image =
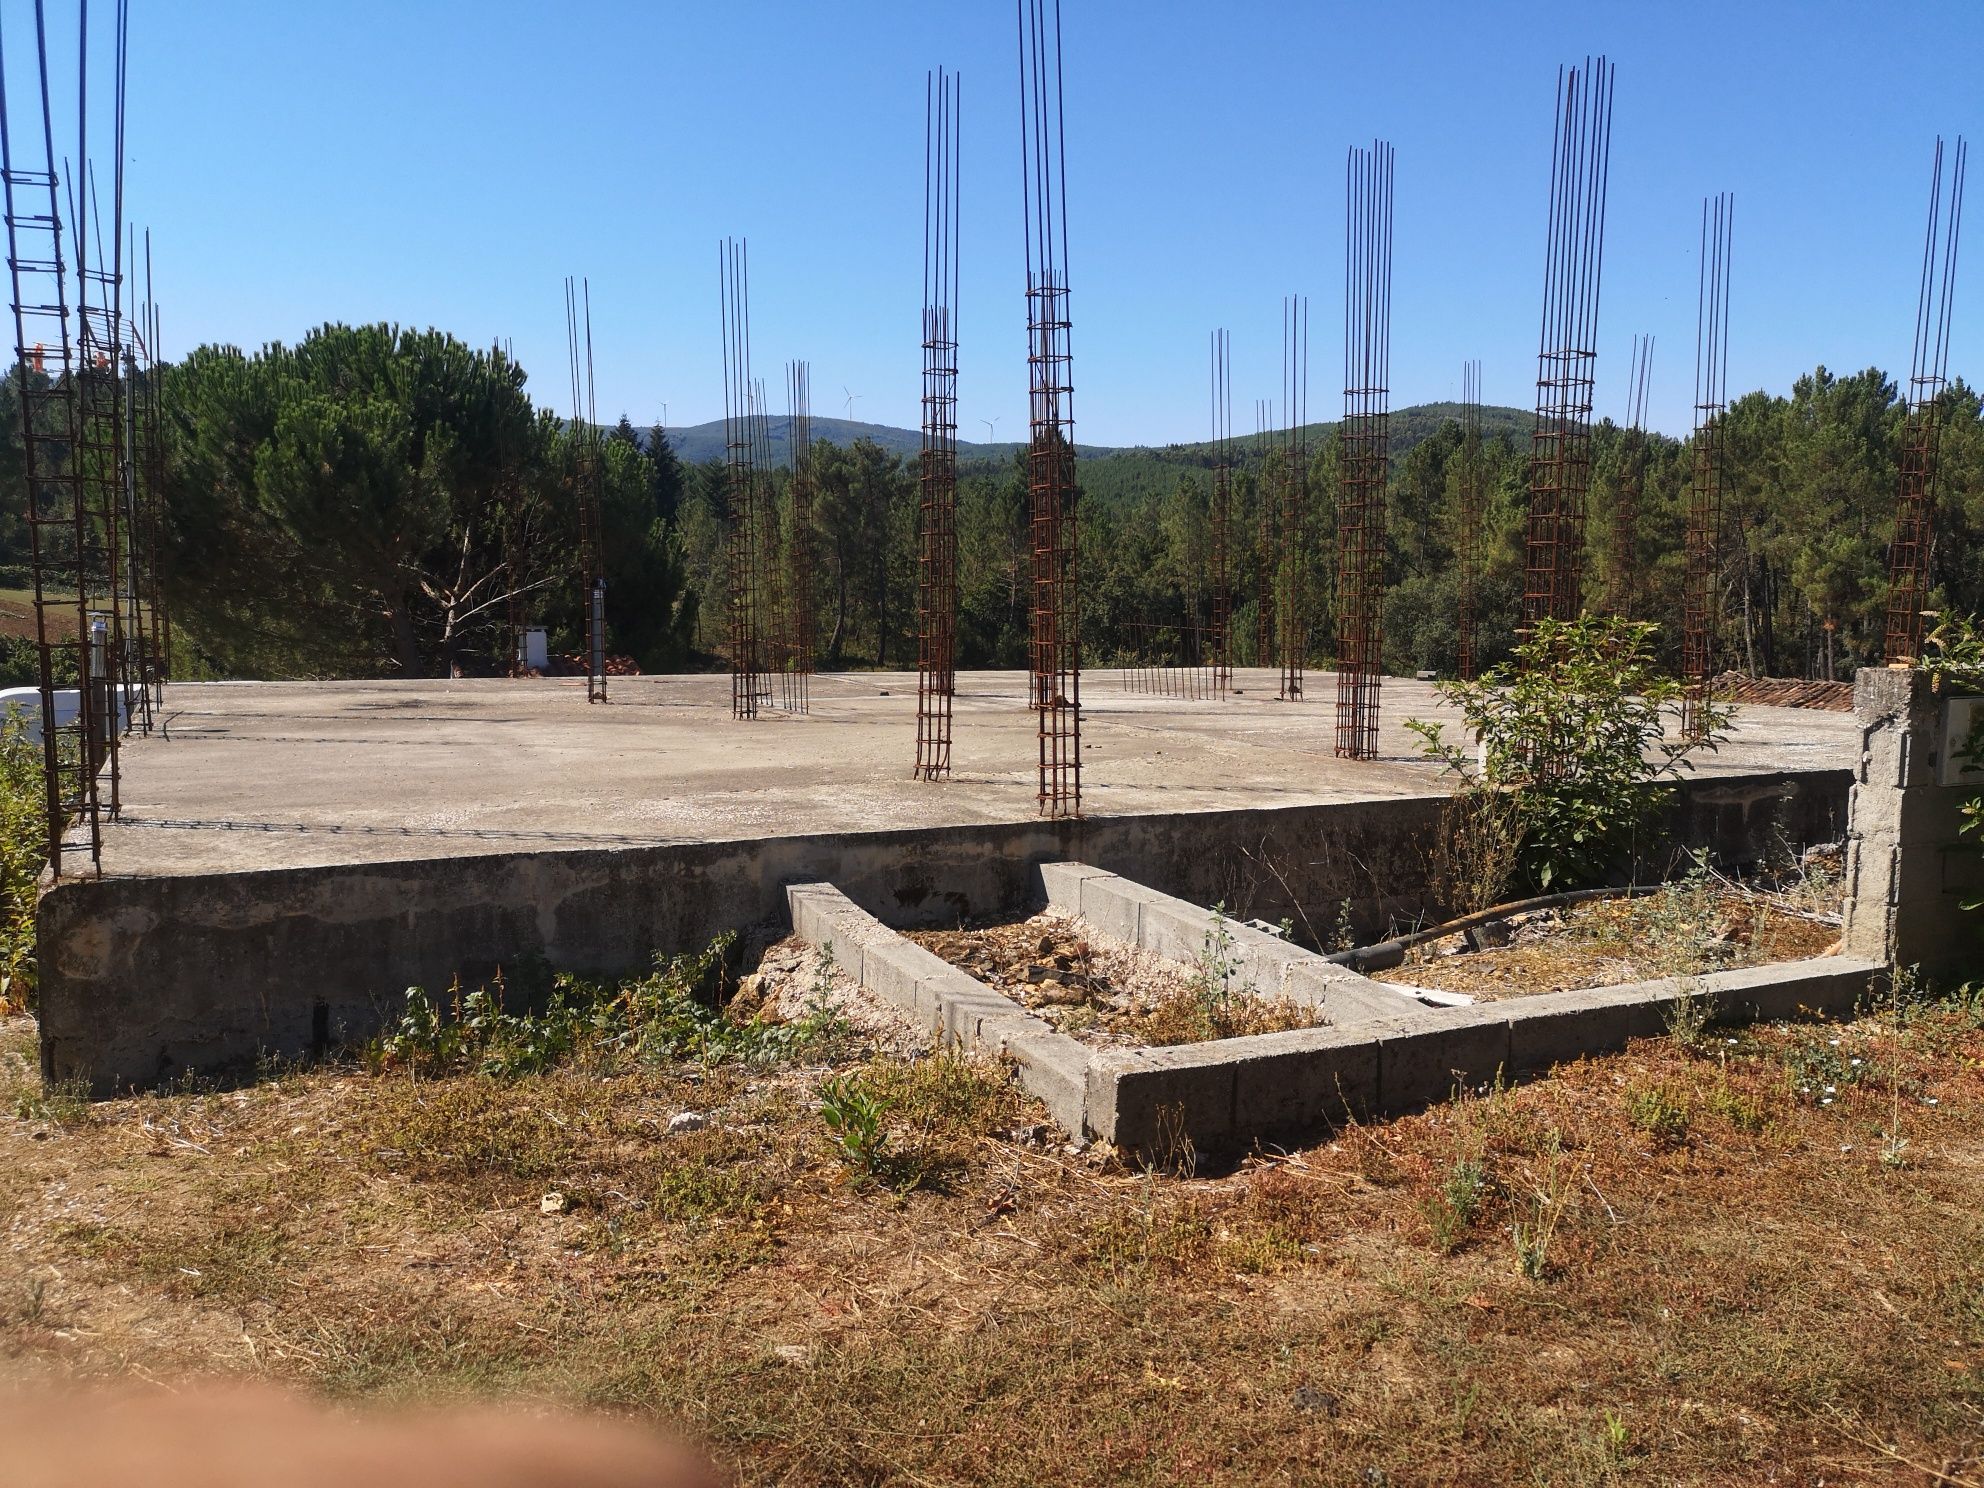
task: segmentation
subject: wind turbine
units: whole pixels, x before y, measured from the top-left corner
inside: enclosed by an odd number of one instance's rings
[[[855,395],[844,385],[843,390],[846,395],[846,406],[847,420],[852,423],[853,404],[861,395]]]
[[[980,418],[980,422],[985,424],[988,431],[988,444],[995,442],[995,437],[997,418],[989,419]]]

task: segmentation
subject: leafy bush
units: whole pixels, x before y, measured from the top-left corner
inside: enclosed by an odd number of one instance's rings
[[[1984,634],[1974,616],[1954,615],[1943,617],[1925,638],[1925,653],[1916,665],[1929,673],[1935,686],[1970,692],[1984,692]],[[1973,788],[1960,804],[1960,834],[1984,842],[1984,789]],[[1984,768],[1984,710],[1980,710],[1965,740],[1957,748],[1957,756],[1968,768]],[[1964,900],[1964,908],[1973,912],[1984,907],[1984,898]]]
[[[713,981],[735,938],[726,931],[697,955],[656,956],[654,970],[642,977],[603,986],[562,972],[548,977],[548,989],[517,1013],[506,1008],[506,983],[500,972],[491,986],[463,994],[458,983],[451,990],[449,1014],[422,987],[409,987],[401,1020],[376,1046],[377,1064],[419,1075],[473,1072],[504,1079],[540,1073],[578,1056],[630,1056],[651,1062],[686,1059],[709,1065],[731,1061],[770,1062],[823,1051],[841,1040],[845,1030],[837,1013],[822,1002],[791,1024],[734,1021],[697,994]]]
[[[1563,889],[1601,880],[1627,854],[1634,834],[1702,748],[1713,749],[1729,728],[1729,710],[1707,705],[1700,739],[1669,738],[1666,724],[1680,713],[1682,685],[1659,669],[1653,648],[1655,626],[1610,616],[1588,616],[1572,622],[1540,620],[1508,666],[1492,669],[1476,682],[1442,682],[1439,695],[1462,712],[1468,745],[1448,741],[1443,724],[1413,719],[1406,724],[1425,741],[1425,752],[1463,778],[1470,790],[1505,792],[1513,804],[1517,870],[1541,890]]]
[[[32,1004],[37,974],[35,913],[39,878],[45,859],[46,826],[42,750],[26,733],[22,719],[12,711],[0,723],[0,1012],[25,1010]]]

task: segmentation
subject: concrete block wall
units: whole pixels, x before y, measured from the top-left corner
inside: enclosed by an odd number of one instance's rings
[[[1842,947],[1850,954],[1917,970],[1934,983],[1974,978],[1984,966],[1984,919],[1961,908],[1965,898],[1984,898],[1984,863],[1976,843],[1961,837],[1959,808],[1970,788],[1938,784],[1945,698],[1931,689],[1929,677],[1912,669],[1868,667],[1855,674],[1855,712],[1862,729],[1862,754],[1851,791],[1846,873],[1847,908]]]

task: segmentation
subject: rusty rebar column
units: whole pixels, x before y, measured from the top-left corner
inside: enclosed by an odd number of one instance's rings
[[[1560,72],[1554,132],[1544,294],[1530,471],[1530,499],[1525,538],[1523,629],[1546,617],[1572,621],[1581,613],[1586,501],[1590,472],[1590,425],[1607,190],[1614,68],[1603,58]]]
[[[1211,448],[1212,482],[1208,515],[1209,545],[1207,581],[1210,594],[1210,620],[1204,655],[1211,670],[1210,688],[1215,696],[1224,697],[1232,687],[1231,622],[1232,595],[1231,562],[1231,415],[1230,338],[1224,328],[1212,332],[1210,349],[1212,430]]]
[[[1472,681],[1476,674],[1476,630],[1482,509],[1481,429],[1480,425],[1481,365],[1477,359],[1463,363],[1462,420],[1463,439],[1458,484],[1458,510],[1455,534],[1455,546],[1459,586],[1456,620],[1457,674],[1462,681]]]
[[[35,6],[34,36],[40,86],[26,130],[17,138],[0,65],[0,180],[4,180],[11,300],[15,330],[14,379],[20,399],[26,522],[29,539],[40,697],[46,858],[54,875],[63,873],[65,837],[72,821],[81,828],[91,864],[101,871],[100,798],[95,758],[101,713],[97,670],[92,667],[91,611],[95,589],[80,463],[69,457],[79,433],[78,385],[84,364],[77,353],[72,314],[78,272],[68,266],[47,62],[47,39],[42,6]],[[78,681],[79,708],[65,723],[57,709],[58,678],[65,689],[71,676]]]
[[[915,778],[934,781],[950,778],[951,766],[957,615],[956,455],[959,156],[960,77],[939,68],[926,82],[926,194],[922,340],[922,444],[919,476],[918,697]]]
[[[1637,335],[1633,338],[1629,379],[1629,409],[1614,494],[1611,527],[1611,580],[1608,608],[1619,618],[1632,618],[1637,596],[1638,526],[1648,452],[1645,425],[1647,396],[1654,337]]]
[[[1368,150],[1353,146],[1347,157],[1344,398],[1337,535],[1338,629],[1336,755],[1367,760],[1376,757],[1382,678],[1383,605],[1387,534],[1386,492],[1389,470],[1389,346],[1392,253],[1393,149],[1376,140]]]
[[[1918,291],[1918,305],[1900,457],[1896,525],[1889,552],[1889,581],[1885,633],[1885,655],[1889,665],[1913,662],[1921,654],[1925,611],[1933,584],[1937,459],[1940,435],[1939,400],[1947,385],[1951,312],[1968,150],[1962,136],[1955,141],[1947,212],[1943,205],[1942,185],[1944,146],[1940,136],[1936,142],[1927,233]]]
[[[763,669],[759,584],[761,579],[758,486],[756,477],[757,399],[750,369],[747,244],[728,238],[719,246],[720,296],[723,351],[728,506],[725,535],[729,646],[734,719],[755,719],[767,691]]]
[[[1686,576],[1683,602],[1682,727],[1684,735],[1694,741],[1706,737],[1706,713],[1713,674],[1720,577],[1719,549],[1724,471],[1721,424],[1727,405],[1727,326],[1734,197],[1724,192],[1704,202],[1699,267],[1697,357],[1692,475],[1685,539]]]
[[[1027,459],[1032,549],[1031,694],[1036,708],[1038,747],[1037,799],[1041,815],[1058,818],[1080,816],[1080,642],[1075,457],[1065,196],[1065,141],[1059,0],[1019,0],[1030,379],[1030,441]]]

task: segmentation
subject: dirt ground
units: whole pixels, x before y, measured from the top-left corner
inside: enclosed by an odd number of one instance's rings
[[[1098,1148],[1074,1153],[998,1066],[900,1054],[865,1033],[806,1061],[611,1063],[513,1079],[368,1073],[361,1065],[279,1073],[252,1085],[89,1103],[39,1086],[27,1020],[0,1027],[0,1369],[14,1382],[240,1376],[284,1382],[335,1400],[482,1399],[569,1404],[681,1427],[745,1484],[867,1484],[1974,1483],[1984,1469],[1984,1002],[1905,1006],[1856,1023],[1714,1032],[1689,1048],[1662,1038],[1551,1076],[1192,1176],[1128,1168]],[[872,1102],[890,1161],[853,1164],[825,1117],[854,1090]]]
[[[1218,961],[1219,949],[1209,946],[1205,966],[1188,966],[1116,940],[1075,917],[1050,909],[1023,921],[941,931],[908,932],[908,938],[1028,1007],[1059,1030],[1094,1047],[1174,1044],[1315,1025],[1320,1020],[1310,1009],[1240,986]]]
[[[1642,898],[1591,902],[1512,918],[1500,927],[1506,941],[1476,948],[1458,934],[1415,948],[1401,966],[1372,974],[1377,980],[1460,993],[1479,1001],[1680,976],[1821,956],[1838,946],[1840,919],[1836,908],[1735,886],[1682,884]]]

